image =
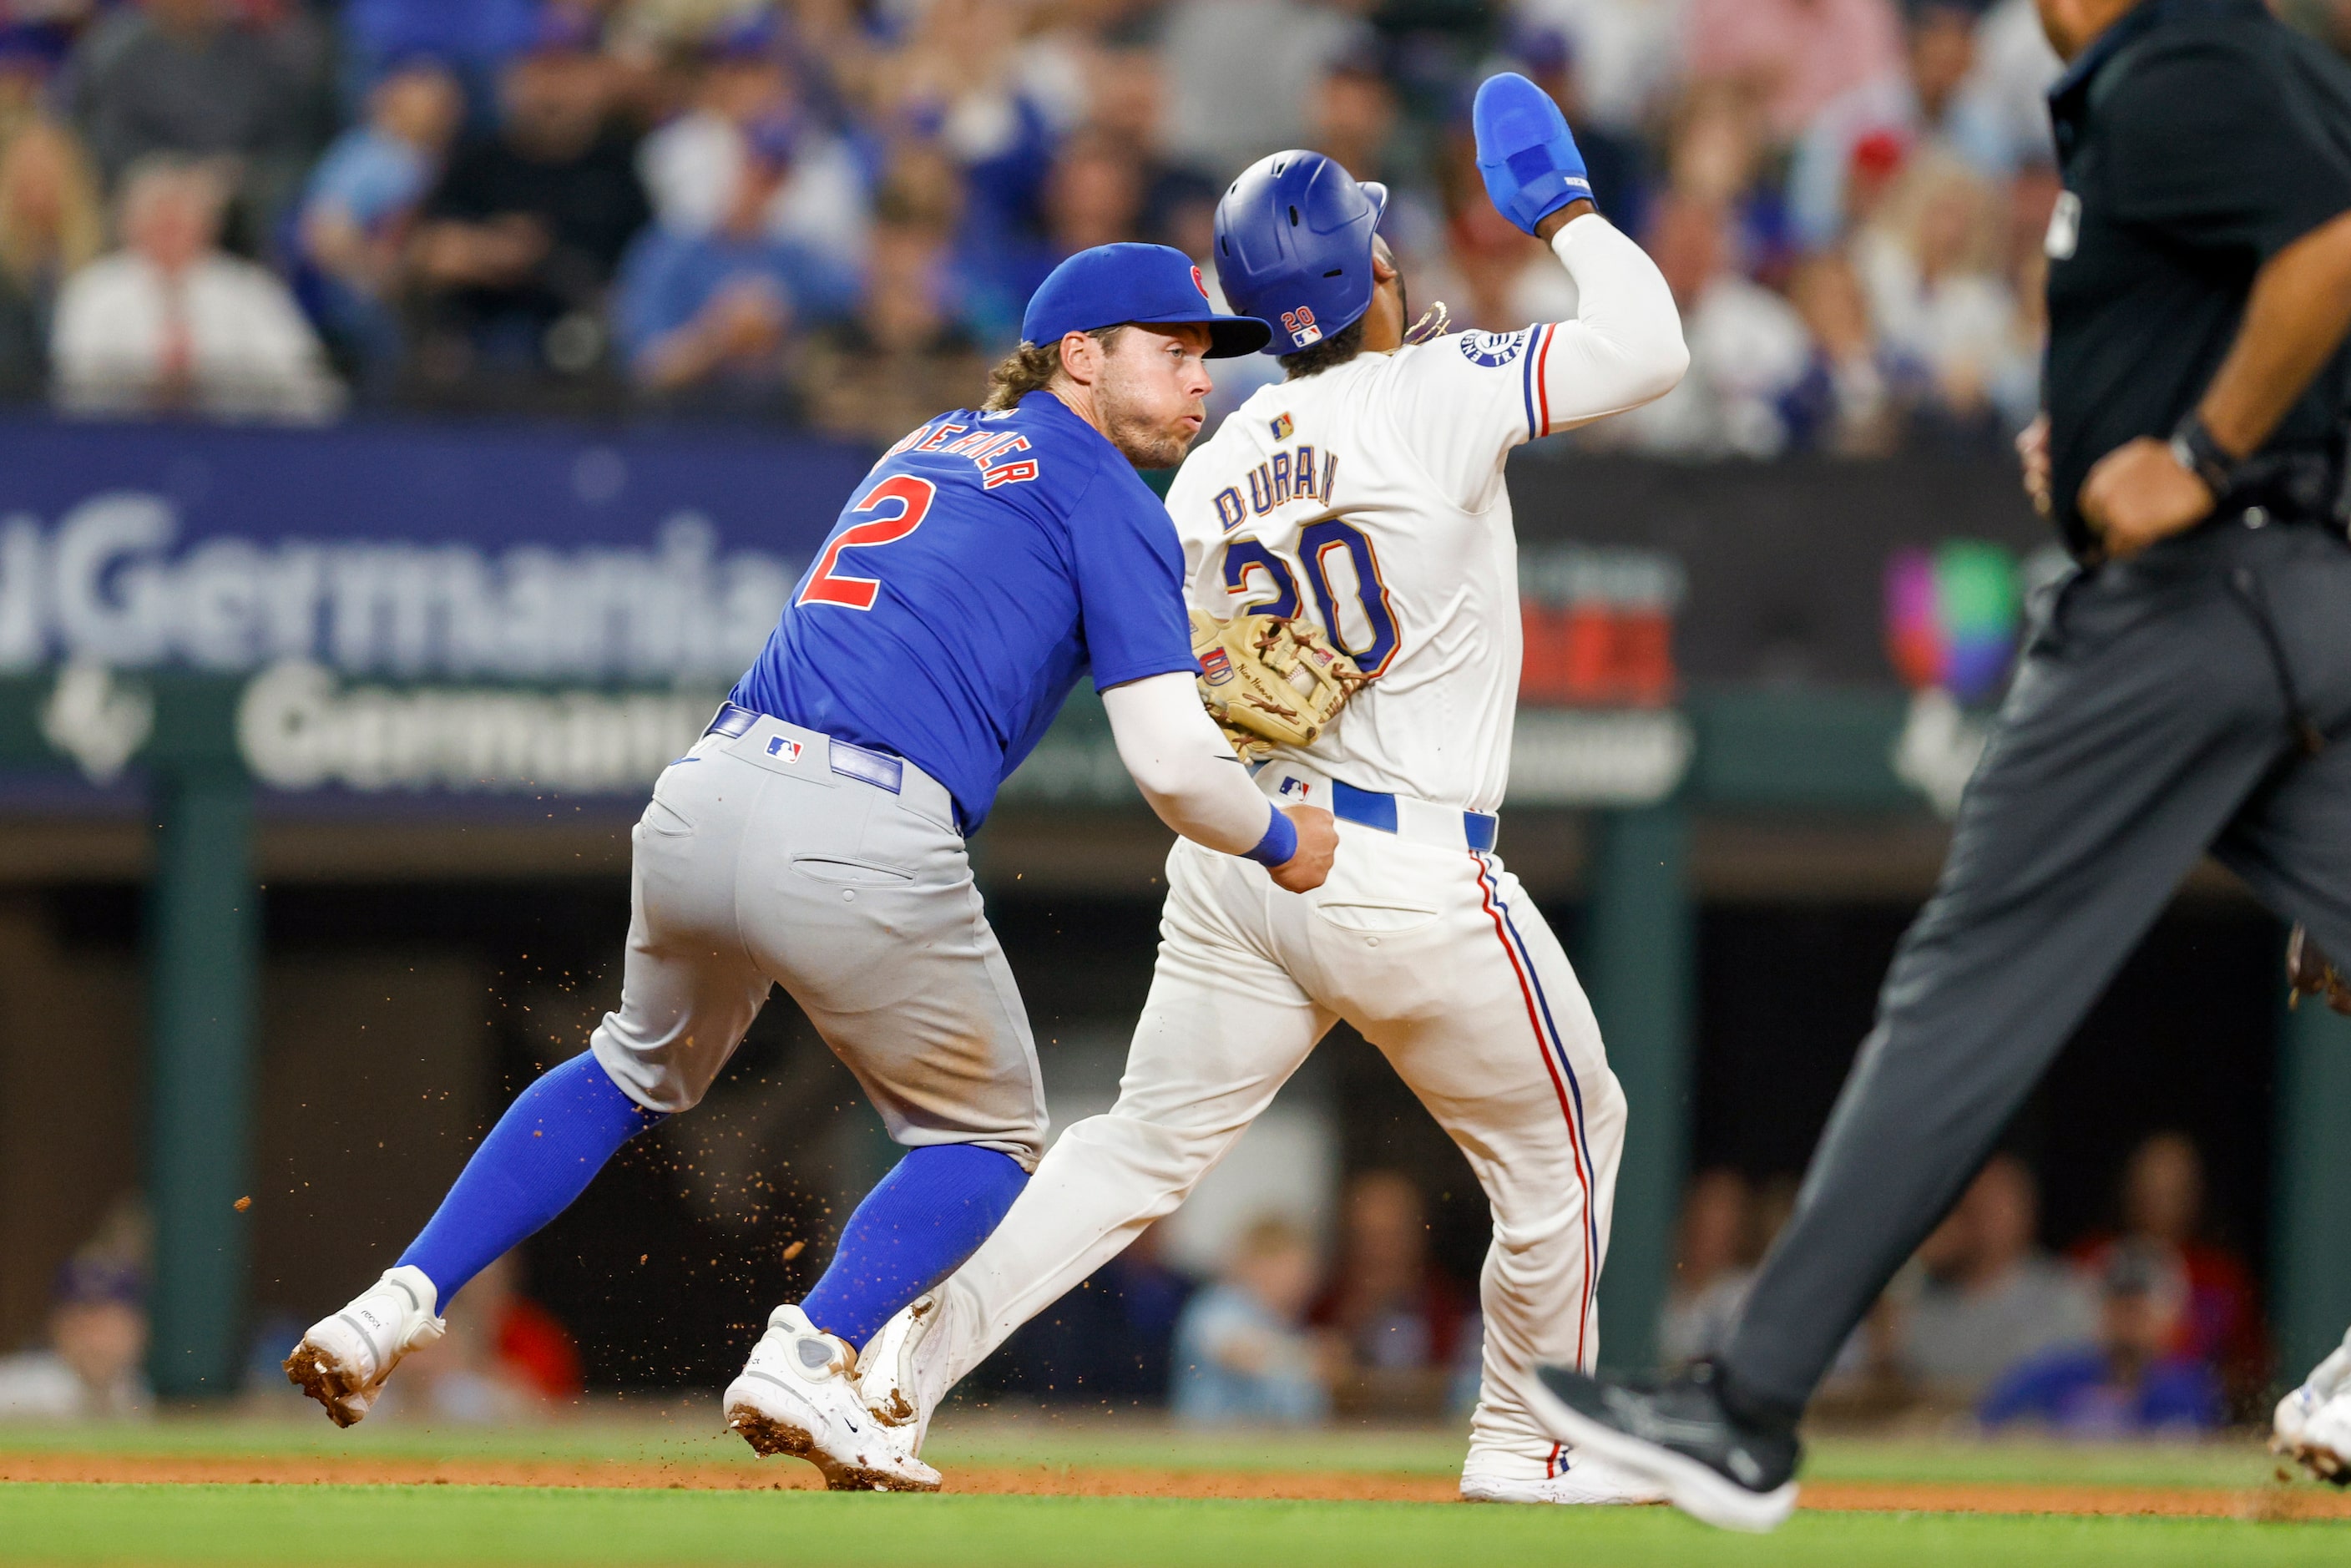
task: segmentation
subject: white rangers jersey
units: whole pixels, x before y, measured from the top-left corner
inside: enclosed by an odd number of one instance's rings
[[[1521,651],[1515,537],[1501,462],[1510,448],[1544,431],[1538,371],[1551,326],[1509,334],[1462,333],[1387,354],[1369,353],[1320,374],[1259,390],[1186,460],[1167,497],[1185,550],[1191,602],[1219,619],[1244,613],[1306,614],[1374,680],[1301,758],[1318,770],[1358,787],[1484,812],[1497,809],[1505,790]]]
[[[1687,361],[1670,291],[1645,254],[1604,221],[1588,216],[1568,225],[1553,244],[1579,288],[1579,319],[1507,333],[1463,332],[1384,354],[1366,352],[1336,369],[1259,390],[1185,461],[1167,498],[1184,548],[1190,602],[1219,619],[1247,612],[1306,613],[1373,679],[1301,761],[1353,786],[1479,811],[1497,810],[1506,789],[1522,646],[1512,514],[1502,471],[1507,453],[1517,444],[1656,398],[1675,385]]]

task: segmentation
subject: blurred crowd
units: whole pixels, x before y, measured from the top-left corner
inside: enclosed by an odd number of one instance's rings
[[[2241,1257],[2210,1233],[2201,1155],[2184,1134],[2165,1131],[2136,1147],[2121,1173],[2114,1228],[2091,1234],[2061,1256],[2042,1246],[2037,1182],[2014,1153],[1995,1154],[1844,1347],[1823,1391],[1821,1408],[1863,1417],[1966,1413],[1989,1430],[2021,1427],[2079,1439],[2194,1434],[2262,1410],[2272,1368],[2252,1274]],[[1751,1187],[1736,1171],[1716,1169],[1698,1175],[1686,1193],[1674,1291],[1660,1325],[1660,1354],[1677,1364],[1720,1352],[1761,1256],[1796,1199],[1792,1178]]]
[[[1827,1418],[1874,1421],[1917,1416],[2088,1439],[2191,1435],[2265,1412],[2273,1367],[2251,1270],[2212,1230],[2199,1151],[2184,1134],[2165,1131],[2143,1140],[2123,1166],[2109,1228],[2091,1232],[2062,1255],[2044,1249],[2034,1176],[2015,1154],[1995,1154],[1845,1347],[1814,1409]],[[1295,1219],[1269,1212],[1232,1235],[1214,1276],[1201,1281],[1168,1264],[1155,1228],[1014,1336],[975,1382],[979,1397],[1121,1409],[1165,1407],[1177,1422],[1201,1427],[1319,1425],[1331,1420],[1413,1421],[1466,1416],[1478,1398],[1483,1336],[1474,1290],[1451,1277],[1432,1254],[1432,1217],[1422,1188],[1404,1172],[1371,1168],[1347,1181],[1329,1244]],[[42,1340],[0,1360],[0,1420],[145,1416],[153,1406],[143,1373],[149,1240],[143,1209],[129,1202],[60,1270]],[[384,1413],[468,1425],[544,1419],[578,1406],[584,1391],[580,1353],[563,1323],[526,1292],[519,1255],[509,1254],[475,1279],[447,1314],[448,1337],[414,1357]],[[1757,1183],[1719,1167],[1697,1174],[1685,1193],[1673,1289],[1657,1327],[1660,1360],[1677,1364],[1719,1351],[1762,1255],[1795,1200],[1792,1176]],[[253,1407],[304,1408],[277,1365],[300,1324],[274,1318],[256,1325],[245,1395]]]
[[[1573,310],[1564,271],[1490,209],[1476,174],[1466,111],[1477,81],[1496,68],[1525,71],[1563,102],[1590,161],[1602,210],[1649,246],[1681,301],[1695,364],[1682,390],[1592,438],[1675,455],[1869,453],[1908,440],[1990,441],[2029,418],[2036,399],[2041,238],[2056,190],[2042,93],[2057,69],[2027,0],[0,0],[0,395],[80,412],[319,420],[355,405],[748,417],[884,440],[978,390],[986,362],[1012,344],[1026,295],[1062,255],[1134,237],[1179,246],[1213,276],[1212,204],[1234,172],[1269,151],[1307,143],[1396,192],[1386,225],[1416,300],[1447,300],[1458,325],[1503,330]],[[2351,3],[2297,0],[2308,26],[2351,33]]]
[[[146,1366],[150,1337],[147,1283],[152,1270],[152,1226],[143,1201],[131,1196],[118,1202],[98,1229],[62,1263],[53,1281],[47,1318],[36,1342],[0,1357],[0,1423],[44,1420],[140,1420],[156,1414]],[[487,1426],[547,1418],[578,1404],[584,1391],[582,1360],[570,1333],[552,1312],[523,1292],[522,1260],[511,1252],[490,1265],[455,1299],[445,1336],[403,1364],[415,1369],[381,1408],[394,1416]],[[308,1407],[285,1379],[280,1361],[304,1331],[298,1319],[272,1312],[255,1324],[241,1382],[241,1403],[251,1413],[298,1413]]]
[[[1913,1419],[2087,1439],[2190,1436],[2266,1413],[2273,1366],[2252,1270],[2213,1229],[2200,1152],[2185,1134],[2162,1131],[2141,1141],[2122,1166],[2107,1222],[2059,1254],[2045,1248],[2036,1177],[2015,1153],[1995,1154],[1842,1352],[1814,1411],[1828,1419],[1871,1423]],[[1425,1197],[1404,1173],[1372,1169],[1351,1178],[1329,1249],[1290,1219],[1267,1216],[1235,1237],[1217,1276],[1198,1285],[1166,1268],[1148,1239],[1011,1343],[1014,1373],[997,1391],[1116,1406],[1155,1403],[1161,1387],[1176,1419],[1196,1425],[1310,1425],[1340,1418],[1408,1419],[1466,1416],[1478,1397],[1483,1333],[1474,1293],[1435,1263]],[[1673,1287],[1656,1329],[1660,1361],[1676,1365],[1721,1352],[1761,1260],[1796,1201],[1792,1176],[1757,1182],[1719,1167],[1695,1175],[1685,1194]]]
[[[1482,1334],[1475,1300],[1434,1260],[1429,1208],[1419,1185],[1399,1170],[1370,1169],[1351,1177],[1343,1195],[1332,1248],[1293,1216],[1270,1211],[1238,1229],[1212,1277],[1201,1281],[1169,1265],[1155,1228],[1011,1338],[978,1379],[987,1395],[1119,1408],[1165,1406],[1177,1421],[1196,1426],[1307,1426],[1339,1417],[1411,1420],[1466,1412],[1476,1401]]]

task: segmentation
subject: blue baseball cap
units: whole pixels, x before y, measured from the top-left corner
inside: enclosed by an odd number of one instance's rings
[[[1023,341],[1040,345],[1057,342],[1070,331],[1089,332],[1119,325],[1200,325],[1210,330],[1209,359],[1255,354],[1272,339],[1270,325],[1254,318],[1219,314],[1210,301],[1200,268],[1181,252],[1165,246],[1121,242],[1081,251],[1061,262],[1037,289],[1026,308],[1021,331]]]

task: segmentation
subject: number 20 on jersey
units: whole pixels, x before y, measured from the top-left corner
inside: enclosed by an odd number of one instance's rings
[[[1324,518],[1300,530],[1297,570],[1281,556],[1256,539],[1236,539],[1226,549],[1222,575],[1228,593],[1259,595],[1234,611],[1235,615],[1265,614],[1289,618],[1301,612],[1300,577],[1312,595],[1316,614],[1332,645],[1348,655],[1366,676],[1376,678],[1391,664],[1401,643],[1393,607],[1372,541],[1360,530],[1340,518]],[[1332,569],[1343,559],[1353,582],[1344,599],[1334,587]]]

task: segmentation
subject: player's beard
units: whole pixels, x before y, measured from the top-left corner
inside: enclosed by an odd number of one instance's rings
[[[1131,381],[1118,370],[1112,368],[1096,386],[1095,405],[1106,437],[1137,469],[1165,469],[1179,465],[1196,433],[1178,418],[1159,420],[1147,411],[1143,399],[1134,394]],[[1201,413],[1204,405],[1195,404],[1187,413]]]

